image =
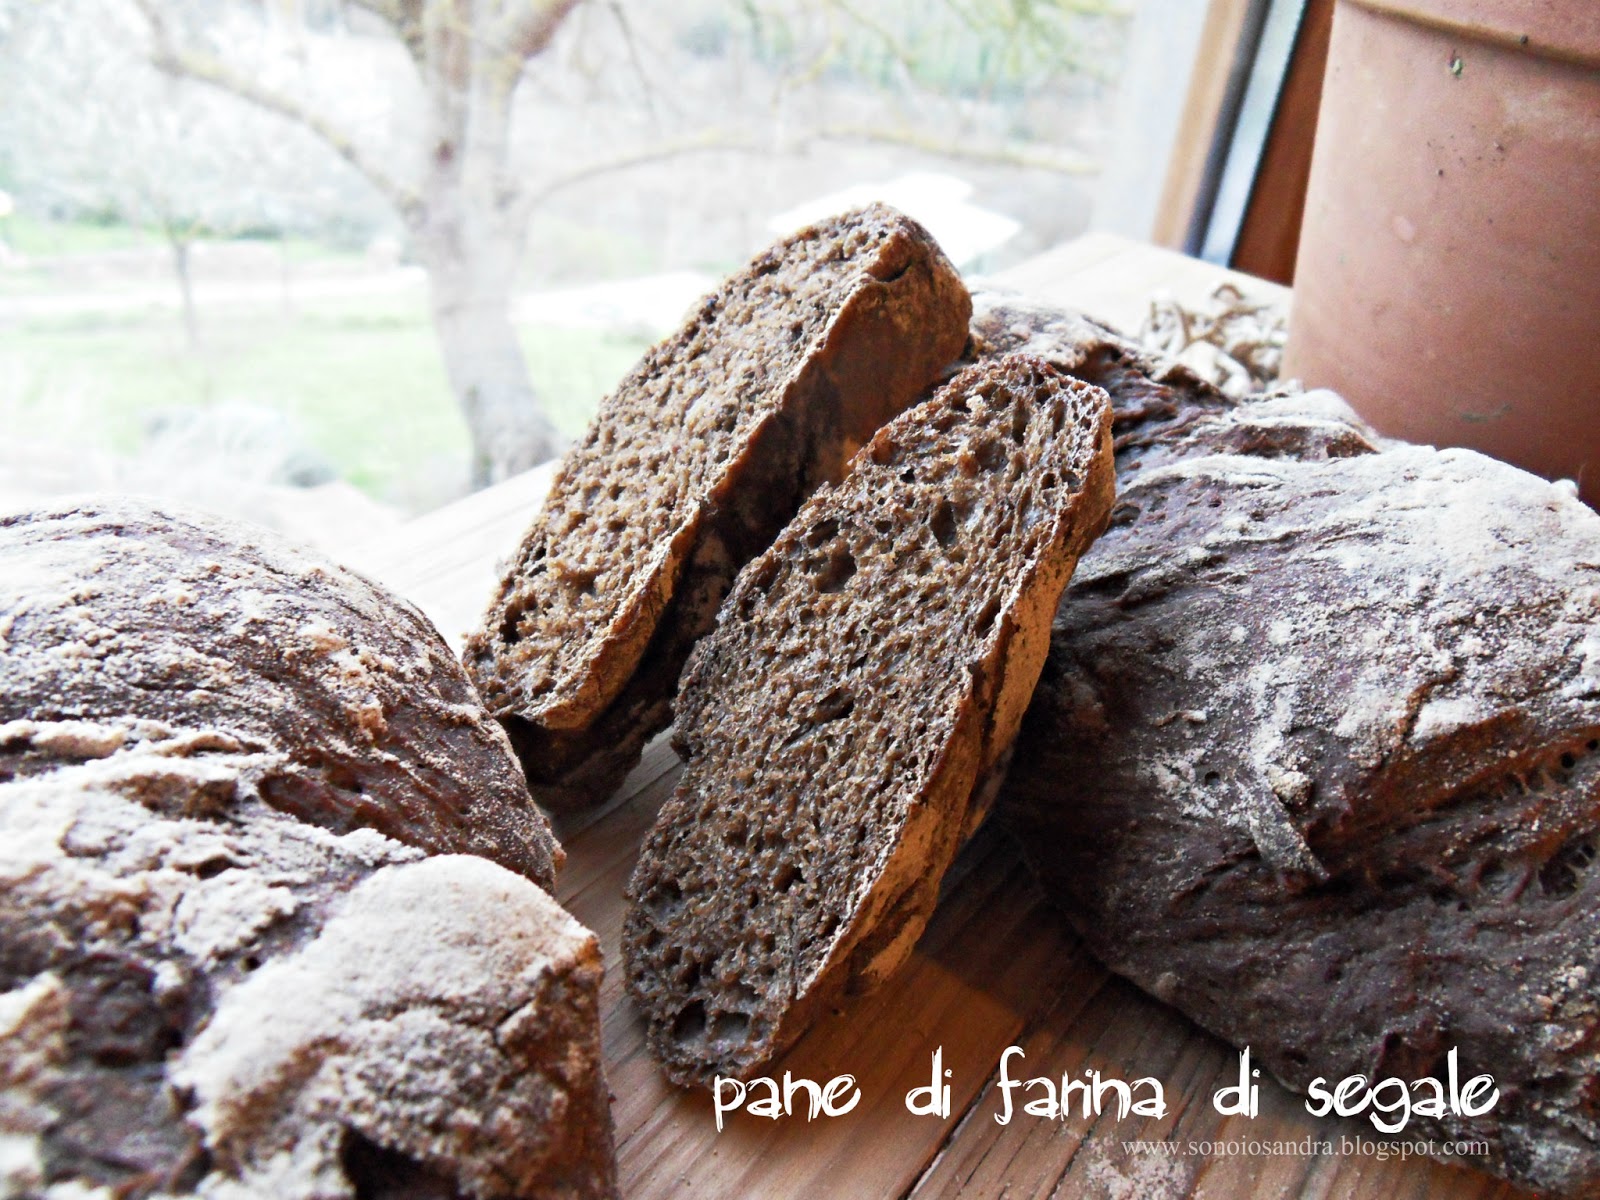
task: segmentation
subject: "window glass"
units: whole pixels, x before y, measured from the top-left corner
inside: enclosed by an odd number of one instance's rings
[[[102,488],[157,492],[273,525],[336,551],[546,458],[585,425],[599,400],[690,304],[761,245],[811,219],[874,198],[922,219],[969,275],[1003,269],[1094,227],[1147,237],[1205,4],[1172,0],[692,0],[679,4],[549,0],[478,6],[492,17],[451,16],[473,6],[369,0],[0,0],[0,506],[15,507],[58,492]]]

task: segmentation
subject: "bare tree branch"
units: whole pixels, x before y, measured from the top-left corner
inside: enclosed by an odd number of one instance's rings
[[[438,162],[455,162],[464,149],[468,130],[472,75],[472,31],[469,15],[461,11],[460,0],[423,0],[419,25],[421,76],[428,98],[430,151]]]
[[[734,153],[769,153],[772,147],[768,144],[724,131],[713,130],[681,139],[661,142],[607,159],[593,161],[571,171],[545,180],[542,185],[526,192],[521,202],[529,211],[558,192],[601,176],[651,163],[699,153],[727,152]]]
[[[426,0],[347,0],[351,5],[379,18],[390,26],[415,66],[421,69],[423,53],[422,24],[422,7]]]
[[[830,126],[814,130],[811,136],[823,140],[861,141],[906,147],[952,160],[1044,170],[1067,175],[1092,175],[1100,170],[1099,165],[1089,158],[1028,150],[1022,147],[987,147],[933,137],[913,130],[876,127]]]
[[[796,140],[795,146],[814,140],[850,140],[904,146],[949,159],[1044,170],[1071,175],[1095,174],[1100,168],[1089,159],[1034,152],[1015,147],[982,147],[942,140],[912,131],[884,127],[821,127]],[[773,145],[723,130],[714,130],[681,139],[661,142],[607,159],[592,161],[573,170],[548,179],[521,198],[525,213],[563,190],[615,172],[693,154],[725,152],[734,153],[771,153]]]
[[[619,0],[609,0],[608,8],[621,34],[627,51],[630,64],[641,88],[641,93],[652,123],[656,128],[660,128],[660,118],[656,103],[657,91],[645,70],[632,24]]]
[[[843,0],[830,0],[830,6],[840,12],[849,20],[870,32],[880,41],[908,78],[913,75],[917,64],[916,57],[885,24]]]
[[[322,114],[292,96],[277,91],[235,71],[217,59],[191,49],[178,48],[156,0],[134,0],[149,22],[154,38],[152,65],[167,73],[210,85],[293,121],[313,132],[360,172],[407,218],[414,214],[421,200],[414,191],[395,178],[364,148]]]
[[[501,26],[496,32],[496,41],[518,56],[523,63],[543,52],[567,17],[583,0],[511,0]]]

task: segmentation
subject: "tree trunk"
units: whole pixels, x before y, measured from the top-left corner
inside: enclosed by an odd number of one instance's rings
[[[563,439],[543,411],[532,386],[527,363],[509,316],[512,277],[519,257],[515,246],[490,247],[483,253],[462,253],[459,239],[434,235],[425,229],[417,231],[417,247],[428,275],[432,312],[447,376],[472,437],[472,486],[483,487],[550,459],[561,451]]]
[[[427,155],[415,189],[390,174],[385,156],[375,154],[291,90],[279,90],[206,54],[179,46],[159,0],[135,0],[154,33],[154,63],[163,70],[205,82],[306,126],[360,171],[392,202],[407,226],[429,277],[433,316],[447,375],[472,435],[472,482],[482,486],[555,456],[563,440],[540,408],[508,310],[526,230],[527,206],[511,156],[511,123],[515,97],[525,64],[543,52],[579,0],[521,0],[513,5],[436,0],[360,5],[388,22],[415,66],[424,94],[423,119],[416,133]]]
[[[182,318],[188,346],[192,351],[199,346],[199,335],[197,313],[193,292],[190,253],[191,241],[168,225],[165,230],[172,254],[174,269],[180,292]]]

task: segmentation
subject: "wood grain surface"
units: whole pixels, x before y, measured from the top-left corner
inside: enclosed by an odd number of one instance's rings
[[[557,897],[601,939],[605,951],[604,1042],[624,1194],[630,1200],[664,1198],[1001,1197],[1212,1198],[1305,1196],[1484,1200],[1518,1193],[1474,1171],[1379,1151],[1385,1142],[1366,1121],[1312,1118],[1300,1098],[1264,1080],[1258,1117],[1218,1116],[1210,1098],[1238,1079],[1238,1052],[1100,967],[1046,903],[1003,833],[983,829],[947,877],[938,911],[908,964],[878,992],[847,999],[768,1072],[825,1081],[838,1074],[852,1074],[863,1098],[848,1115],[808,1122],[803,1112],[777,1121],[735,1112],[718,1134],[709,1093],[676,1089],[664,1081],[645,1051],[643,1023],[625,997],[619,953],[624,887],[640,842],[679,772],[666,741],[657,740],[609,806],[558,828],[568,855]],[[433,513],[366,547],[353,563],[417,602],[456,644],[478,616],[497,575],[549,483],[543,468]],[[1153,288],[1198,300],[1229,272],[1122,239],[1095,234],[1044,254],[994,281],[1134,327]],[[998,1124],[997,1065],[1010,1045],[1024,1052],[1010,1064],[1013,1078],[1154,1077],[1163,1084],[1168,1112],[1161,1118],[1104,1114],[1053,1120],[1020,1112]],[[912,1116],[904,1104],[908,1090],[928,1085],[934,1049],[950,1072],[950,1116]],[[1160,1140],[1166,1153],[1139,1153],[1126,1142]],[[1245,279],[1252,293],[1283,296],[1274,285]]]

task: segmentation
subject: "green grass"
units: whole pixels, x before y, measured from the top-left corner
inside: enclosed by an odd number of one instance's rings
[[[93,254],[159,244],[160,236],[157,232],[114,222],[48,220],[22,212],[0,219],[0,236],[13,250],[30,257]]]
[[[600,400],[609,393],[651,344],[651,339],[636,336],[533,326],[520,330],[522,344],[535,383],[552,420],[566,434],[573,437],[585,430]]]
[[[78,257],[133,249],[166,248],[165,237],[158,227],[130,225],[114,220],[54,220],[19,211],[7,217],[0,217],[0,237],[13,251],[30,258]],[[324,242],[296,235],[277,237],[269,234],[260,239],[282,247],[292,262],[310,262],[351,255],[351,251],[328,245]]]
[[[448,387],[431,323],[420,294],[306,301],[288,309],[281,302],[207,307],[201,285],[201,345],[188,347],[177,315],[169,310],[85,311],[0,324],[0,427],[11,437],[127,454],[139,451],[152,415],[177,408],[243,403],[287,414],[303,440],[346,479],[376,498],[414,509],[442,501],[465,476],[470,436]],[[0,293],[24,304],[60,291],[114,291],[172,284],[167,275],[84,275],[80,263],[119,250],[165,251],[158,231],[90,221],[54,222],[21,213],[0,220],[0,237],[29,260],[23,268],[0,272]],[[582,431],[598,401],[636,360],[647,344],[639,338],[534,326],[520,331],[535,388],[553,421],[568,435]],[[279,244],[288,261],[298,264],[361,256],[297,237]],[[612,267],[623,272],[635,265],[636,246],[618,248]]]
[[[413,504],[428,498],[418,479],[463,473],[469,446],[467,429],[448,389],[433,332],[420,300],[374,300],[319,303],[289,313],[280,308],[202,312],[202,346],[196,351],[185,346],[177,318],[167,312],[32,320],[0,329],[0,419],[13,437],[82,444],[126,454],[138,450],[148,418],[161,409],[240,401],[287,413],[307,441],[347,479],[378,499]],[[640,340],[580,331],[532,328],[521,331],[532,374],[554,422],[570,434],[581,430],[597,403],[644,350]]]

